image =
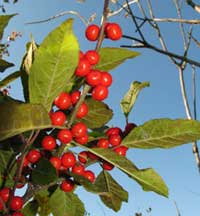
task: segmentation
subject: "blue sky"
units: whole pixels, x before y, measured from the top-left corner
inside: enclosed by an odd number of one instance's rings
[[[153,167],[163,178],[168,186],[170,191],[169,199],[164,198],[154,193],[142,191],[141,187],[115,168],[111,173],[123,186],[129,193],[129,202],[123,205],[120,211],[116,213],[104,206],[98,197],[79,189],[76,191],[84,202],[87,210],[93,216],[133,216],[135,211],[142,212],[147,216],[146,209],[152,208],[151,216],[171,216],[176,215],[174,201],[176,201],[182,216],[195,216],[200,211],[200,207],[199,203],[200,199],[199,176],[193,154],[191,145],[184,145],[180,147],[168,150],[129,150],[128,157],[140,168]],[[130,116],[130,121],[141,124],[151,119],[158,118],[186,118],[180,91],[177,69],[167,58],[148,50],[140,50],[141,56],[128,61],[112,72],[114,81],[113,85],[110,89],[110,96],[106,101],[114,112],[114,119],[108,124],[124,128],[125,122],[119,103],[125,93],[128,89],[132,81],[149,81],[151,86],[143,90]],[[5,33],[5,39],[11,31],[19,31],[23,34],[17,41],[11,44],[10,51],[11,56],[6,59],[16,64],[15,69],[19,68],[20,62],[25,50],[25,45],[29,40],[31,32],[37,43],[40,43],[49,32],[63,21],[72,16],[68,15],[43,24],[25,25],[26,22],[44,19],[64,11],[71,10],[75,10],[87,18],[92,14],[97,13],[97,17],[94,23],[99,23],[103,0],[86,0],[86,4],[80,4],[73,0],[45,0],[41,1],[37,0],[19,0],[19,3],[13,5],[6,4],[7,14],[18,12],[19,15],[12,19]],[[164,31],[169,49],[182,54],[182,42],[178,33],[178,29],[176,24],[162,24],[162,30]],[[161,1],[154,1],[157,17],[176,17],[175,11],[171,0]],[[88,42],[84,37],[84,31],[85,27],[79,19],[75,17],[74,31],[78,38],[82,51],[95,48],[95,43]],[[121,15],[113,17],[110,21],[121,23],[124,34],[130,35],[134,34],[134,28],[130,20]],[[22,91],[20,81],[16,81],[12,86],[11,93],[12,97],[22,98]],[[193,10],[184,5],[183,13],[186,17],[194,19],[200,17]],[[185,71],[190,102],[191,100],[191,71],[189,68]],[[122,44],[131,44],[131,41],[123,39],[118,42],[113,42],[105,41],[104,46],[119,46]],[[151,31],[145,27],[145,33],[154,43],[155,39]],[[193,46],[194,51],[190,53],[192,57],[198,57],[198,50]],[[199,82],[199,73],[196,73],[197,83]],[[197,27],[194,34],[198,35],[199,31]],[[12,68],[5,75],[15,70]],[[2,74],[0,78],[4,78]]]

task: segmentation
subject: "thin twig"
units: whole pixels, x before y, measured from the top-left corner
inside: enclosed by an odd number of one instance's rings
[[[196,4],[191,0],[188,0],[186,1],[188,5],[192,7],[196,12],[200,13],[200,6]]]
[[[176,201],[174,201],[174,203],[176,210],[176,214],[177,216],[181,216],[180,212],[177,205]]]

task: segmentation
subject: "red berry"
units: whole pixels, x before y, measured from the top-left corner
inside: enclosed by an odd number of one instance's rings
[[[109,141],[106,139],[103,138],[99,140],[97,144],[98,147],[103,148],[108,148],[109,146]]]
[[[92,160],[98,160],[100,158],[98,156],[91,152],[89,152],[87,153],[89,158]]]
[[[133,129],[137,127],[137,125],[133,123],[128,123],[125,127],[125,129],[123,133],[123,134],[125,137],[128,133],[129,135],[129,132]]]
[[[41,154],[40,151],[36,150],[37,149],[33,149],[31,150],[30,150],[26,156],[26,158],[30,163],[34,163],[39,162],[37,161],[41,158]]]
[[[71,101],[74,106],[78,101],[80,97],[81,93],[81,92],[77,90],[77,91],[72,92],[71,95]]]
[[[67,152],[63,154],[61,158],[61,162],[64,167],[68,168],[73,167],[76,163],[76,158],[73,153],[69,152]]]
[[[113,135],[121,135],[122,133],[122,132],[121,128],[117,127],[111,127],[113,128],[109,128],[106,132],[107,137],[108,136]]]
[[[84,135],[80,137],[75,137],[75,141],[80,144],[83,145],[84,145],[88,142],[88,138],[89,139],[87,134]]]
[[[57,111],[53,113],[52,112],[51,117],[50,115],[52,125],[55,125],[60,126],[64,125],[64,124],[66,120],[66,115],[61,111]]]
[[[102,168],[105,170],[109,171],[113,169],[114,167],[114,165],[106,161],[103,161],[102,164]]]
[[[56,148],[56,142],[55,138],[50,135],[48,135],[44,137],[42,141],[42,147],[46,150],[52,150]]]
[[[112,40],[117,40],[121,39],[122,35],[122,31],[120,26],[116,23],[107,23],[105,27],[105,33],[108,38]]]
[[[111,86],[112,82],[112,78],[111,74],[110,74],[107,72],[101,72],[101,85],[108,87]]]
[[[77,112],[76,117],[78,118],[82,118],[86,116],[88,112],[89,108],[88,110],[88,106],[84,101],[80,106]]]
[[[86,76],[86,80],[89,85],[92,86],[96,86],[100,84],[101,82],[102,76],[100,71],[98,70],[91,70],[89,74]]]
[[[50,159],[51,164],[55,167],[56,170],[59,170],[61,166],[61,159],[58,157],[54,156],[53,155]]]
[[[60,188],[65,192],[71,192],[74,188],[74,182],[72,180],[68,179],[66,180],[65,180],[61,183]]]
[[[97,85],[92,91],[92,97],[96,100],[101,101],[107,98],[108,94],[108,88],[105,86],[101,85]]]
[[[24,214],[20,212],[15,212],[11,215],[14,216],[24,216]]]
[[[124,146],[121,145],[121,146],[115,148],[114,151],[118,154],[122,156],[126,156],[126,153],[128,149],[128,147]]]
[[[85,54],[85,58],[88,60],[91,65],[94,65],[98,63],[99,61],[99,54],[94,50],[88,50]]]
[[[20,210],[23,206],[23,199],[22,198],[18,196],[14,196],[11,200],[10,204],[10,208],[14,211]]]
[[[72,134],[70,130],[66,129],[63,129],[59,131],[57,137],[60,141],[62,143],[67,144],[71,142],[72,138]]]
[[[79,60],[82,59],[83,59],[84,55],[84,54],[80,49],[79,56]]]
[[[121,144],[122,139],[120,135],[114,134],[115,135],[110,135],[109,138],[109,143],[113,146],[117,146]]]
[[[89,25],[86,29],[85,34],[86,38],[90,41],[96,41],[98,38],[100,31],[100,30],[99,26],[92,24],[93,25]]]
[[[80,175],[84,175],[85,167],[83,165],[79,164],[75,164],[72,168],[72,172],[75,174]]]
[[[8,187],[4,187],[4,188],[0,190],[0,195],[1,199],[5,202],[7,202],[9,198],[10,189]]]
[[[87,132],[87,127],[84,123],[80,122],[78,123],[77,123],[74,125],[73,126],[71,130],[73,136],[76,137],[80,137],[84,136]]]
[[[75,71],[75,75],[80,77],[84,77],[85,76],[90,72],[91,66],[88,60],[84,58],[80,60],[77,67]]]
[[[16,188],[20,189],[24,187],[25,184],[20,182],[19,181],[16,185]]]
[[[84,177],[89,180],[89,181],[93,183],[95,180],[95,175],[92,171],[88,170],[84,172]]]
[[[68,93],[64,92],[62,92],[54,101],[54,103],[58,108],[63,110],[68,109],[71,105],[71,97]]]
[[[81,163],[86,163],[88,159],[88,155],[86,151],[83,151],[78,154],[78,158]]]
[[[5,209],[4,208],[4,207],[2,202],[0,202],[0,211]]]

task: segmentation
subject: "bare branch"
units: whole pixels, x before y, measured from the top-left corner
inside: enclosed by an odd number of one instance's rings
[[[188,0],[186,1],[188,5],[192,7],[197,13],[200,13],[200,5],[195,4],[192,0]]]

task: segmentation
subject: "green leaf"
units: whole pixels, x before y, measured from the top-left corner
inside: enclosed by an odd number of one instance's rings
[[[14,64],[6,61],[2,59],[0,59],[0,72],[4,72],[7,68],[15,66],[14,65]]]
[[[49,161],[49,160],[42,158],[37,164],[36,168],[33,170],[32,175],[32,179],[33,183],[41,185],[45,185],[53,182],[57,180],[57,175],[56,170]]]
[[[141,170],[136,167],[131,161],[124,157],[117,154],[113,151],[109,149],[95,148],[87,148],[86,146],[82,146],[82,147],[95,154],[104,160],[105,160],[112,164],[116,167],[123,171],[125,173],[130,177],[137,181],[142,187],[144,191],[153,191],[159,194],[167,197],[168,195],[168,190],[166,185],[163,180],[154,170],[150,168]]]
[[[1,41],[3,36],[4,30],[8,24],[9,20],[14,16],[18,14],[12,14],[10,15],[1,15],[0,18],[0,39]]]
[[[16,163],[13,164],[13,161],[15,161],[15,156],[12,151],[8,151],[0,150],[0,172],[2,176],[0,177],[1,179],[5,179],[5,181],[1,181],[4,183],[4,186],[11,187],[14,185],[14,181],[13,179],[15,175],[16,167]],[[3,176],[4,178],[1,177]]]
[[[104,171],[102,171],[98,176],[95,182],[95,186],[99,188],[101,191],[100,197],[104,204],[115,211],[119,211],[121,207],[123,201],[127,202],[128,200],[128,192],[123,189],[112,177],[108,172]]]
[[[94,68],[103,71],[108,71],[112,70],[124,62],[125,60],[133,58],[139,55],[139,53],[137,52],[122,48],[106,47],[105,48],[101,48],[99,53],[100,55],[100,59],[99,63]]]
[[[181,119],[174,120],[168,119],[155,119],[147,122],[143,125],[137,127],[128,134],[122,142],[122,144],[128,147],[133,148],[141,148],[145,149],[160,148],[170,148],[195,141],[199,139],[200,139],[200,121]]]
[[[18,134],[22,133],[26,131],[38,129],[42,129],[51,127],[51,124],[48,113],[46,111],[41,105],[23,104],[22,104],[15,102],[9,102],[1,104],[0,109],[1,116],[0,127],[0,141]]]
[[[111,109],[104,103],[99,101],[97,101],[91,98],[89,98],[85,100],[86,104],[88,105],[89,111],[86,117],[85,117],[80,120],[86,124],[88,128],[99,128],[105,125],[108,121],[112,119],[113,113]]]
[[[35,198],[39,206],[38,208],[38,212],[39,216],[49,216],[51,212],[51,211],[49,203],[49,193],[47,189],[42,189],[44,190],[40,190],[38,191],[40,192],[36,193]]]
[[[2,88],[6,86],[11,82],[15,80],[21,76],[21,71],[17,71],[13,73],[7,76],[7,77],[0,81],[0,88]]]
[[[66,193],[60,190],[60,188],[58,188],[52,195],[50,199],[49,204],[51,208],[51,210],[54,216],[84,216],[85,211],[83,203],[81,201],[76,194],[69,192],[71,193]]]
[[[145,87],[149,87],[149,82],[145,82],[141,83],[141,82],[136,81],[132,83],[129,90],[128,91],[125,95],[123,99],[122,99],[120,104],[126,118],[128,118],[128,116],[132,109],[136,101],[137,97],[142,89]]]
[[[67,82],[71,78],[78,63],[79,53],[79,46],[76,38],[73,33],[72,28],[73,20],[69,19],[63,23],[57,28],[50,33],[45,39],[39,48],[36,54],[34,62],[31,68],[29,77],[29,81],[30,103],[42,104],[48,111],[52,108],[51,107],[53,100],[66,88]]]
[[[22,211],[22,213],[26,216],[26,215],[29,216],[35,216],[37,214],[38,208],[39,206],[37,201],[35,200],[28,202],[24,207]]]

